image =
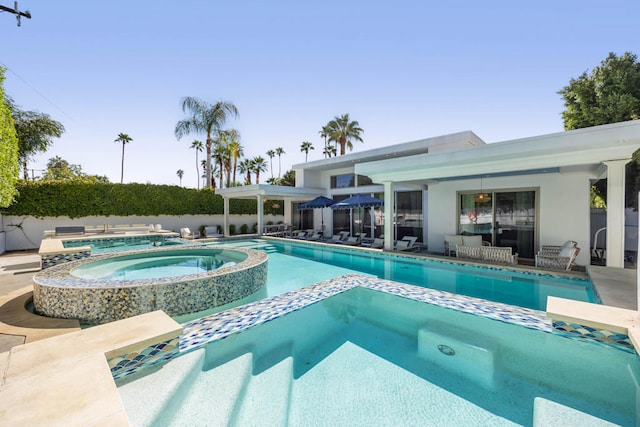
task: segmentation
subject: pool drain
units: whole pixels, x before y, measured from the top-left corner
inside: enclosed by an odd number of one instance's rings
[[[455,350],[450,347],[446,345],[438,345],[438,347],[437,347],[440,352],[447,356],[451,356],[455,355]]]

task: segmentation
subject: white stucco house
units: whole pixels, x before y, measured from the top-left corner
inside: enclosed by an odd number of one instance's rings
[[[607,212],[606,229],[607,266],[624,267],[625,166],[631,159],[632,153],[640,148],[640,120],[488,144],[469,131],[398,144],[391,143],[385,147],[294,165],[297,187],[282,187],[261,184],[215,190],[225,199],[225,213],[230,198],[255,198],[258,203],[258,230],[263,230],[262,207],[266,200],[285,200],[285,221],[297,227],[319,229],[322,221],[328,234],[342,230],[364,232],[373,237],[384,234],[386,249],[392,249],[394,240],[408,234],[414,235],[431,252],[442,252],[445,234],[479,234],[494,246],[512,246],[522,259],[532,258],[542,244],[560,244],[567,240],[576,240],[581,250],[577,263],[583,265],[590,264],[590,187],[596,180],[607,179]],[[324,209],[298,211],[297,205],[321,195],[340,201],[359,192],[385,200],[383,208],[359,208],[348,211]],[[229,222],[225,219],[225,235]]]

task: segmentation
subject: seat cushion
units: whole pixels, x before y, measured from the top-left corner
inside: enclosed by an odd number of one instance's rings
[[[463,244],[464,246],[468,246],[477,247],[482,246],[482,236],[463,236]]]

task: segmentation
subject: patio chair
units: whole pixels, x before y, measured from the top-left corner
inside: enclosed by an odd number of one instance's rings
[[[308,235],[305,237],[303,237],[304,240],[313,241],[317,241],[321,240],[322,236],[322,232],[320,231],[314,231],[312,235]]]
[[[407,251],[416,252],[420,250],[420,246],[416,244],[417,237],[413,236],[405,236],[395,244],[394,250],[399,251]]]
[[[456,246],[463,246],[463,235],[445,235],[444,240],[444,255],[450,256],[456,253]]]
[[[378,237],[380,238],[375,238],[369,247],[376,249],[382,249],[384,246],[384,238],[382,238]]]
[[[562,244],[564,245],[559,246],[549,245],[543,245],[539,251],[538,250],[538,255],[558,255],[560,251],[566,248],[575,247],[577,246],[577,242],[570,240],[568,240]]]
[[[352,237],[348,237],[346,240],[342,241],[343,244],[353,246],[357,246],[360,244],[360,240],[359,236],[350,236]]]
[[[205,237],[210,238],[217,238],[224,237],[224,235],[218,232],[218,226],[205,226],[204,231],[204,233]]]
[[[188,239],[196,239],[200,237],[200,233],[198,232],[193,232],[187,227],[180,229],[180,234],[181,238]]]
[[[550,254],[538,253],[535,258],[535,266],[540,268],[565,271],[570,271],[573,267],[576,259],[581,250],[577,247],[573,246],[562,247],[557,254]]]

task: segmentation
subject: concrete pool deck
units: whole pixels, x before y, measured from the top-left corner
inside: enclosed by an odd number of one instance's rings
[[[41,319],[44,323],[32,328],[23,328],[24,338],[23,342],[15,342],[16,334],[6,334],[7,329],[0,329],[0,344],[6,347],[0,351],[0,370],[2,374],[0,381],[0,419],[8,421],[4,425],[41,425],[48,424],[81,425],[129,425],[106,361],[106,354],[119,354],[129,347],[146,342],[157,341],[159,337],[175,336],[180,334],[182,328],[164,313],[156,312],[85,330],[66,330],[54,326],[55,319]],[[19,312],[28,313],[25,309],[20,310],[20,302],[28,298],[29,288],[32,277],[39,268],[38,256],[33,254],[5,254],[0,257],[0,296],[15,303],[9,308],[6,302],[0,306],[0,323],[5,310],[11,308],[17,316]],[[621,307],[624,314],[628,314],[637,301],[635,271],[597,267],[589,271],[606,306],[596,306],[604,309],[601,314],[607,317],[619,313],[614,307]],[[558,311],[571,319],[582,314],[571,310],[565,312],[561,306]],[[48,339],[44,336],[38,336],[44,332],[56,331],[61,336]],[[55,399],[47,401],[46,397],[54,395]],[[592,309],[594,304],[586,304]],[[14,324],[8,327],[19,327]]]

